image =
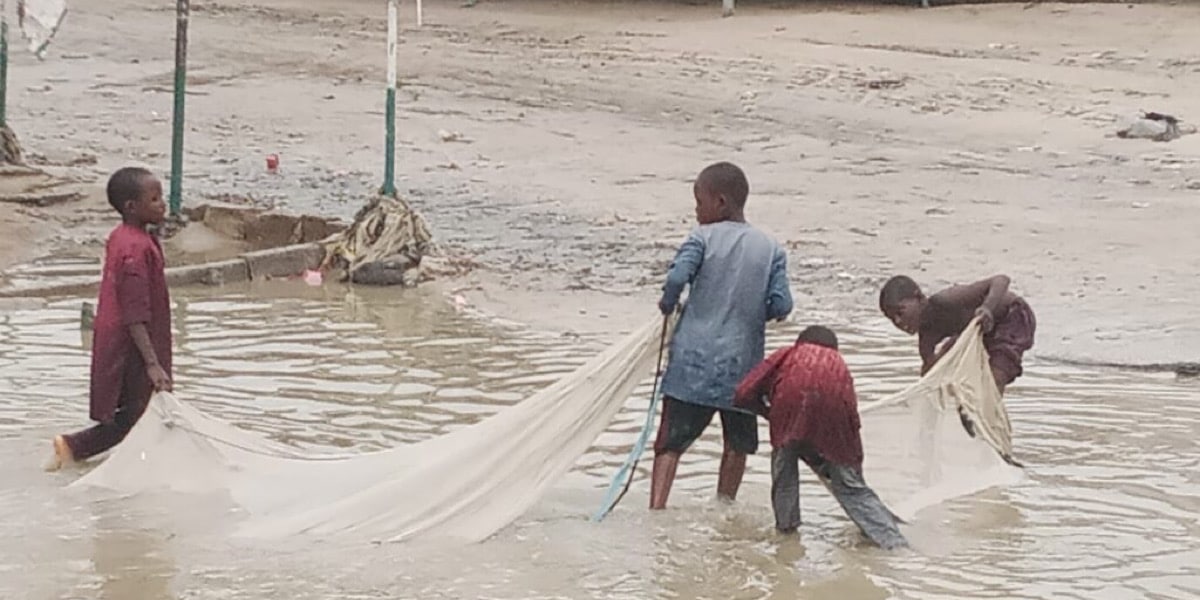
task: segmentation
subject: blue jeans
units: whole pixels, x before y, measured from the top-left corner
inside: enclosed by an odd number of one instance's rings
[[[878,546],[888,550],[909,546],[898,528],[899,520],[866,484],[859,469],[851,466],[835,464],[825,460],[819,454],[801,446],[790,446],[772,449],[772,500],[777,530],[784,533],[794,532],[801,523],[799,491],[799,461],[803,460],[809,466],[835,498],[852,521],[856,523],[865,536]]]

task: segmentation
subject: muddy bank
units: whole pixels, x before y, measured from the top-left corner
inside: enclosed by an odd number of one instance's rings
[[[1041,357],[1045,360],[1076,367],[1116,369],[1149,373],[1172,373],[1177,377],[1183,380],[1190,380],[1200,376],[1200,363],[1192,362],[1160,363],[1115,363],[1084,359],[1057,359],[1053,357]]]
[[[730,159],[745,165],[754,188],[748,215],[788,245],[800,321],[835,314],[849,322],[875,322],[875,289],[890,273],[907,272],[931,287],[1005,271],[1039,313],[1038,353],[1122,363],[1196,361],[1200,331],[1185,300],[1200,290],[1194,275],[1194,226],[1200,212],[1200,135],[1163,143],[1115,138],[1121,120],[1143,108],[1199,120],[1200,47],[1188,25],[1200,16],[1197,6],[1064,4],[957,6],[926,11],[865,5],[835,11],[824,5],[741,6],[736,19],[720,19],[712,8],[659,3],[584,5],[544,2],[483,3],[467,10],[452,2],[429,2],[424,29],[406,28],[402,37],[399,154],[402,192],[423,212],[441,242],[476,259],[484,269],[451,287],[469,301],[551,329],[622,330],[651,310],[659,276],[691,223],[690,177],[708,161]],[[272,0],[248,4],[206,3],[193,20],[187,201],[248,194],[260,205],[346,218],[377,188],[382,134],[383,17],[371,2]],[[26,146],[95,153],[100,173],[131,160],[167,167],[172,13],[145,0],[124,0],[99,7],[79,6],[46,64],[16,58],[10,114]],[[263,158],[280,154],[279,174],[266,173]],[[147,41],[134,47],[112,41],[133,34]]]

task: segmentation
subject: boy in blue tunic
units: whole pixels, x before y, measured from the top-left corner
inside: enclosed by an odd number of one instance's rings
[[[675,310],[686,286],[691,288],[670,344],[669,361],[662,380],[663,412],[656,440],[651,489],[650,509],[665,508],[681,454],[699,437],[717,412],[721,415],[724,445],[717,490],[719,498],[734,501],[744,473],[746,456],[755,452],[758,444],[755,415],[732,406],[737,383],[764,358],[766,321],[785,318],[793,308],[786,270],[786,253],[772,238],[745,222],[744,209],[750,188],[743,170],[726,161],[705,167],[693,184],[698,224],[680,248],[668,273],[659,307],[665,315]]]

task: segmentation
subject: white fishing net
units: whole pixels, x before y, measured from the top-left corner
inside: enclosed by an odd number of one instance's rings
[[[160,394],[123,443],[103,463],[74,484],[103,486],[124,492],[159,490],[226,493],[249,514],[240,525],[240,535],[270,537],[309,533],[325,536],[361,531],[374,539],[397,541],[425,536],[479,542],[521,515],[560,477],[605,429],[638,382],[652,376],[662,321],[656,321],[637,330],[558,382],[479,423],[439,437],[385,451],[351,456],[312,455],[244,431],[204,414],[168,394]]]
[[[18,0],[18,17],[20,29],[28,42],[29,51],[39,58],[44,58],[47,47],[61,25],[67,13],[66,0]]]
[[[994,381],[979,325],[973,321],[950,350],[917,383],[895,395],[871,404],[860,405],[865,478],[892,510],[903,518],[912,519],[919,510],[949,499],[974,493],[993,486],[1014,481],[1020,477],[1020,471],[1002,458],[1012,456],[1011,427],[1002,397]],[[972,426],[974,437],[965,430],[960,409]]]
[[[159,394],[131,433],[107,460],[72,485],[105,487],[125,493],[157,491],[226,495],[246,513],[238,523],[238,536],[280,537],[304,533],[325,536],[359,533],[376,540],[398,541],[424,537],[472,542],[487,538],[529,509],[601,435],[637,384],[652,375],[663,323],[656,318],[551,386],[481,422],[443,436],[381,452],[347,456],[314,454],[275,442],[208,416],[169,394]],[[1003,452],[1008,452],[1008,422],[987,368],[979,334],[968,335],[918,384],[894,397],[862,408],[867,480],[900,516],[910,516],[923,506],[993,485],[1007,467],[983,435],[973,440],[963,431],[955,406],[962,404]]]

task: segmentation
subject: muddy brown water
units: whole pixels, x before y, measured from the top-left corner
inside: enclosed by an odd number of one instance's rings
[[[80,472],[42,473],[50,435],[85,424],[88,360],[78,326],[80,299],[0,311],[0,450],[4,451],[0,503],[0,598],[206,599],[445,598],[922,598],[1200,598],[1200,471],[1195,437],[1200,408],[1200,387],[1170,377],[1049,365],[1035,360],[1008,398],[1019,450],[1029,469],[1024,482],[929,508],[906,530],[916,550],[892,555],[866,547],[816,483],[804,486],[802,538],[781,538],[771,531],[766,457],[753,457],[740,501],[729,507],[711,501],[721,441],[715,426],[685,458],[669,512],[648,513],[644,473],[617,511],[600,525],[586,521],[640,427],[649,386],[642,386],[598,442],[536,508],[485,543],[464,548],[315,542],[263,545],[226,541],[219,526],[224,508],[183,498],[167,503],[84,497],[64,489]],[[456,312],[435,293],[372,292],[278,284],[274,286],[176,291],[177,377],[180,396],[240,426],[305,448],[371,450],[427,438],[478,421],[566,373],[604,345],[600,340],[551,336]],[[913,377],[913,344],[876,323],[852,329],[840,323],[846,352],[865,400],[899,390]],[[790,325],[771,332],[774,347],[796,333]]]

